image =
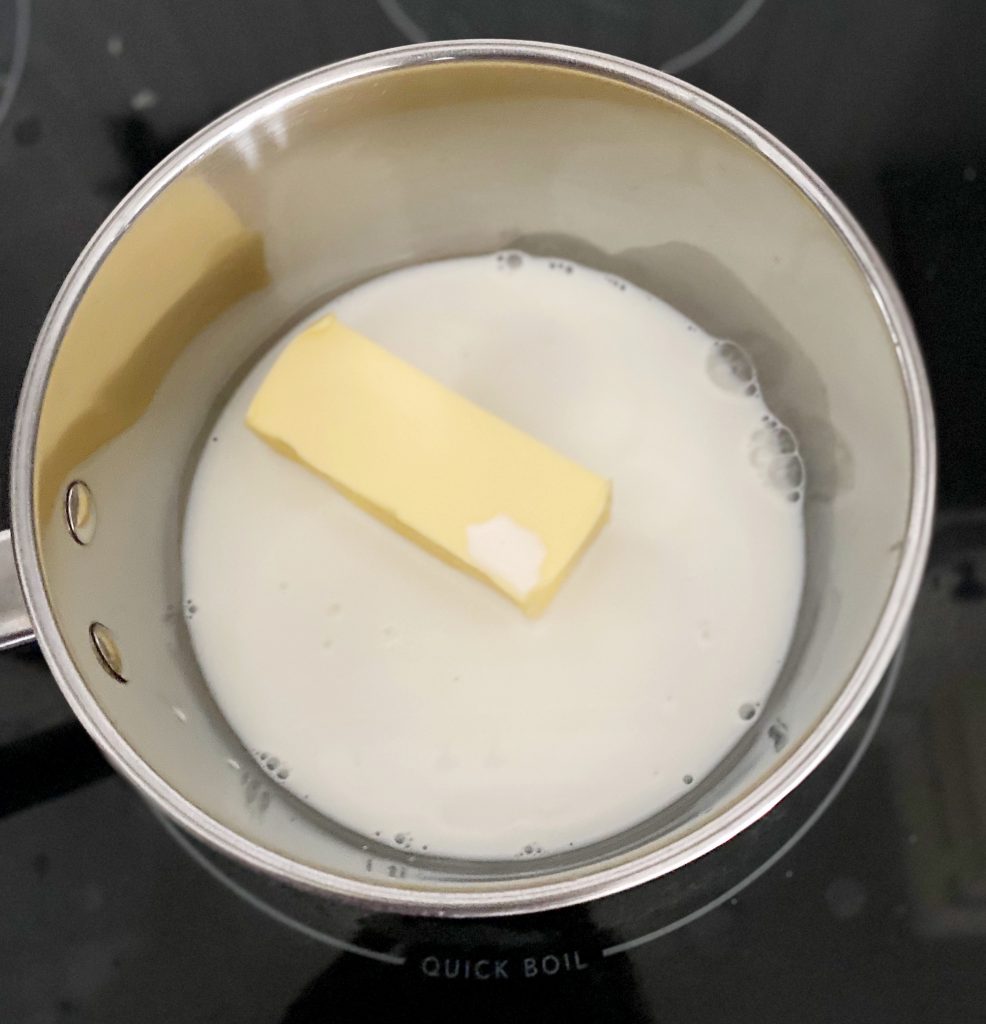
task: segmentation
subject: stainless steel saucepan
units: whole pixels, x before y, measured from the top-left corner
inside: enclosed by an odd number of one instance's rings
[[[97,232],[62,286],[40,334],[23,387],[12,446],[12,533],[0,545],[0,628],[4,647],[36,638],[72,709],[116,767],[141,793],[192,833],[240,861],[308,890],[398,912],[466,916],[536,911],[588,900],[667,873],[724,843],[776,804],[824,758],[872,694],[900,638],[913,603],[929,542],[935,469],[931,406],[914,333],[893,281],[859,227],[831,192],[795,157],[750,120],[683,82],[624,60],[555,45],[493,41],[424,44],[365,56],[303,75],[242,105],[186,142],[135,188]],[[269,343],[340,290],[400,265],[508,247],[573,259],[625,277],[669,301],[713,334],[739,341],[755,360],[767,402],[796,431],[806,463],[807,580],[795,640],[772,697],[744,740],[688,798],[607,841],[537,860],[479,863],[406,856],[307,811],[258,767],[216,710],[191,650],[182,609],[179,538],[188,477],[211,417],[245,366]]]

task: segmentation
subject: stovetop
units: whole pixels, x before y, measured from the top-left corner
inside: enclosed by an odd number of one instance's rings
[[[641,891],[611,919],[594,910],[542,922],[499,922],[476,931],[354,917],[312,919],[283,895],[243,877],[169,829],[113,774],[72,716],[36,650],[6,653],[0,664],[0,1022],[236,1022],[506,1020],[669,1022],[986,1022],[986,198],[986,6],[979,0],[552,0],[84,0],[0,0],[0,437],[10,436],[20,378],[47,306],[83,244],[125,191],[186,136],[239,101],[296,73],[354,54],[426,38],[497,35],[577,43],[667,68],[738,107],[794,149],[844,197],[896,274],[917,323],[934,391],[941,457],[938,523],[932,557],[905,651],[864,717],[825,765],[761,825],[760,845],[729,844],[709,881],[682,880],[658,913]],[[7,504],[5,453],[0,471],[3,519]]]

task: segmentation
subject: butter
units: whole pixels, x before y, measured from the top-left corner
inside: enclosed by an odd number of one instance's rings
[[[446,562],[496,587],[533,617],[541,613],[609,514],[611,483],[459,395],[329,315],[306,329],[288,344],[262,382],[247,412],[247,425],[274,448],[325,477],[351,500]]]

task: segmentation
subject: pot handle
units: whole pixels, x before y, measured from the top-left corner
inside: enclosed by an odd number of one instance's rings
[[[24,601],[15,564],[11,534],[9,530],[2,530],[0,534],[0,651],[31,642],[34,638],[34,629]]]

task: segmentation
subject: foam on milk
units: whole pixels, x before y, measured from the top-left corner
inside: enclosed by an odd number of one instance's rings
[[[478,858],[532,857],[582,845],[650,817],[709,773],[755,719],[773,684],[793,632],[804,574],[803,468],[794,436],[764,405],[753,366],[738,345],[709,337],[673,308],[625,282],[568,262],[503,253],[421,265],[386,275],[335,299],[328,308],[347,324],[507,421],[614,482],[612,515],[539,620],[531,620],[495,590],[453,569],[356,507],[315,474],[273,451],[244,426],[245,409],[281,346],[264,356],[222,411],[200,458],[190,493],[183,540],[184,597],[197,607],[188,627],[205,677],[227,720],[271,776],[313,807],[355,831],[408,851]],[[502,524],[477,540],[495,554]]]

